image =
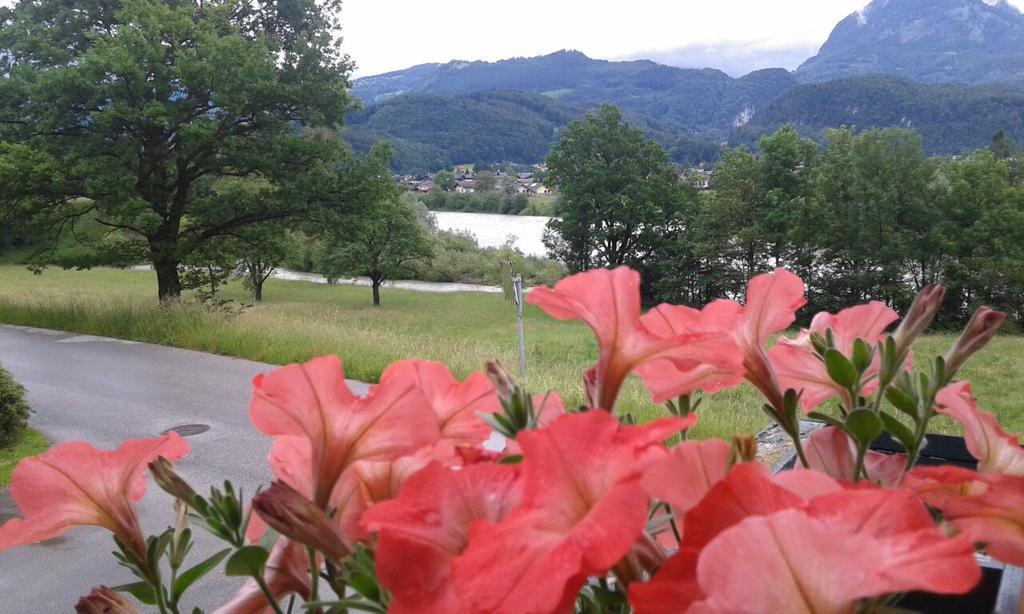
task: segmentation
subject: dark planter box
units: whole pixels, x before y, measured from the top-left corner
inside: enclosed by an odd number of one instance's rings
[[[1017,614],[1024,611],[1021,607],[1022,593],[1024,586],[1024,569],[1003,564],[979,554],[978,561],[983,570],[982,580],[969,594],[957,596],[945,596],[926,593],[909,593],[901,597],[895,604],[896,611],[926,614],[957,614],[974,613]],[[963,438],[934,434],[929,434],[918,464],[928,466],[952,465],[972,469],[976,469],[976,461],[967,450]],[[883,434],[870,446],[873,450],[885,453],[904,453],[904,448],[887,434]],[[796,465],[796,457],[794,452],[782,465],[781,470],[789,469]]]

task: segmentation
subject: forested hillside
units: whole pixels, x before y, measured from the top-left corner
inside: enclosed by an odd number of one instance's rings
[[[953,84],[921,84],[907,79],[888,76],[866,76],[798,87],[783,95],[754,116],[751,122],[734,133],[730,144],[755,145],[759,137],[787,124],[795,127],[804,135],[820,142],[828,129],[840,126],[854,126],[859,129],[890,127],[912,128],[920,134],[926,152],[930,154],[957,154],[987,146],[993,134],[1001,130],[1016,141],[1024,141],[1024,91],[1007,86],[969,86]]]
[[[564,127],[573,120],[582,117],[587,107],[572,105],[538,94],[492,91],[459,96],[412,94],[397,96],[349,116],[343,134],[358,152],[368,151],[376,141],[389,140],[394,151],[393,168],[401,172],[427,172],[462,163],[489,163],[509,161],[531,163],[542,162]],[[664,146],[675,161],[684,164],[717,159],[720,146],[675,124],[632,115],[631,121]]]
[[[536,58],[518,58],[496,62],[452,62],[441,65],[421,65],[407,70],[356,80],[353,93],[368,105],[385,101],[398,95],[414,93],[453,96],[459,96],[483,91],[508,90],[544,95],[564,103],[589,108],[605,103],[614,104],[626,112],[710,134],[726,135],[736,122],[796,85],[796,81],[787,71],[780,69],[762,70],[736,80],[715,69],[683,69],[662,65],[646,60],[619,62],[592,59],[579,52],[562,51]]]

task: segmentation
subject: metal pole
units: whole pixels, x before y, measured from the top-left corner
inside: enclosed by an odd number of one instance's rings
[[[526,377],[525,348],[523,311],[523,298],[522,279],[520,274],[515,274],[513,280],[518,316],[518,339],[519,361],[519,376],[521,380]]]

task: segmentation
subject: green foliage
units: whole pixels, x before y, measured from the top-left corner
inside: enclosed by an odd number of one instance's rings
[[[337,4],[301,0],[285,12],[272,3],[226,1],[167,3],[160,0],[138,0],[92,5],[83,11],[55,0],[24,1],[0,13],[0,149],[0,212],[8,221],[25,222],[33,235],[57,240],[86,216],[119,234],[124,263],[144,252],[157,271],[160,298],[173,298],[181,292],[178,266],[209,243],[257,223],[294,218],[318,203],[317,196],[334,191],[340,180],[332,161],[344,156],[335,138],[317,138],[316,127],[337,128],[350,105],[346,92],[351,64],[335,45]],[[262,197],[238,202],[217,191],[217,181],[225,177],[260,177],[266,182]]]
[[[606,104],[599,112],[569,126],[547,160],[550,181],[560,192],[560,218],[552,219],[545,234],[545,243],[549,250],[572,271],[628,265],[642,271],[677,230],[676,219],[688,197],[688,192],[661,146],[646,139],[641,131],[624,122],[618,109]]]
[[[434,190],[418,197],[430,211],[458,211],[480,213],[495,213],[516,215],[523,214],[531,203],[530,198],[523,194],[507,194],[499,192],[449,193],[438,190]],[[535,210],[541,205],[535,205]],[[536,215],[547,215],[540,213]]]
[[[13,445],[19,438],[22,431],[26,425],[28,417],[31,411],[24,397],[24,389],[7,370],[0,366],[0,448],[5,448]]]
[[[522,275],[526,285],[542,284],[551,285],[566,275],[564,267],[555,261],[531,256],[525,256],[518,250],[508,245],[497,248],[482,248],[471,235],[443,231],[435,233],[432,240],[432,258],[415,262],[409,265],[410,278],[426,281],[499,285],[501,281],[499,271],[500,261],[507,260],[512,262],[514,270]]]
[[[371,279],[374,306],[380,306],[379,289],[383,281],[400,275],[411,262],[429,257],[431,253],[428,225],[422,219],[428,212],[412,198],[400,197],[393,188],[392,193],[384,195],[367,206],[357,214],[346,219],[346,224],[324,236],[315,270],[330,279],[346,276],[367,276]]]
[[[719,70],[674,68],[648,61],[611,62],[591,59],[576,51],[562,51],[539,57],[510,59],[496,62],[452,62],[447,64],[421,66],[380,76],[361,79],[355,83],[353,94],[370,104],[383,104],[402,93],[455,97],[498,91],[519,94],[544,95],[550,105],[572,106],[582,110],[592,109],[604,103],[613,103],[631,117],[641,117],[675,126],[676,130],[705,131],[718,140],[727,134],[736,118],[749,108],[760,109],[781,93],[795,85],[795,79],[784,69],[761,70],[735,80]]]
[[[378,141],[387,140],[395,151],[391,166],[395,171],[413,173],[430,172],[468,161],[490,164],[512,160],[524,163],[542,162],[569,122],[581,118],[592,103],[569,104],[537,93],[488,91],[458,96],[411,94],[394,97],[349,116],[343,135],[357,152],[367,151]],[[643,129],[646,135],[662,144],[674,161],[684,164],[716,160],[720,152],[719,145],[690,129],[656,115],[631,114],[629,119]]]
[[[921,84],[902,77],[870,75],[793,88],[759,110],[750,122],[734,132],[730,138],[731,145],[754,145],[759,137],[787,124],[795,126],[802,134],[825,143],[828,130],[845,126],[869,129],[889,127],[912,128],[920,134],[925,152],[930,155],[958,154],[989,146],[992,135],[1002,129],[1010,139],[1024,141],[1024,117],[1020,112],[1024,99],[1024,91],[1004,85],[969,86],[958,84]]]
[[[465,292],[449,294],[391,290],[383,307],[375,310],[366,299],[366,288],[269,280],[265,302],[233,318],[184,304],[159,307],[150,298],[156,283],[148,273],[99,268],[88,271],[52,271],[45,281],[16,266],[0,266],[0,321],[150,342],[279,364],[302,361],[326,354],[338,354],[344,361],[348,378],[374,383],[389,363],[411,356],[446,362],[460,380],[492,359],[513,365],[516,360],[516,312],[499,294]],[[566,393],[566,406],[573,407],[584,402],[579,381],[581,372],[596,361],[597,351],[592,332],[583,323],[557,321],[530,304],[525,306],[528,377],[520,383],[533,392],[556,390]],[[1024,368],[1024,337],[1001,336],[968,363],[961,376],[969,380],[982,408],[993,413],[1009,432],[1024,432],[1024,413],[1020,409],[1019,374]],[[737,432],[756,433],[769,421],[759,408],[760,393],[748,386],[706,397],[700,406],[701,420],[691,433],[694,438],[728,437]],[[630,380],[617,406],[643,420],[664,415],[664,408],[654,406],[638,379]],[[915,364],[924,364],[947,351],[955,337],[935,335],[924,338],[914,348]],[[936,432],[959,433],[958,427],[949,419],[931,423]],[[238,285],[229,285],[223,292],[229,299],[244,300],[247,293]]]
[[[47,438],[37,431],[30,428],[23,428],[8,448],[0,448],[0,488],[6,487],[10,481],[11,475],[18,462],[24,458],[41,454],[50,446]]]

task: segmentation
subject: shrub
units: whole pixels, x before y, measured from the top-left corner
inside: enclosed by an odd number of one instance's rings
[[[0,366],[0,447],[7,447],[13,444],[22,428],[26,425],[30,409],[24,398],[24,389],[3,366]]]

